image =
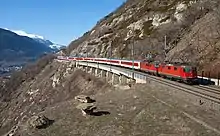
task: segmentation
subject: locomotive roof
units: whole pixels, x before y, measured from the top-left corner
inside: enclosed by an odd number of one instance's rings
[[[149,62],[151,61],[142,60],[142,62],[147,62],[151,64],[160,64],[170,66],[176,66],[189,67],[196,67],[194,65],[190,63],[186,63],[174,62],[161,62],[157,61]]]
[[[193,67],[195,65],[191,63],[187,63],[173,62],[174,63],[171,62],[165,64],[167,64],[167,65],[180,66],[189,67]]]
[[[191,65],[187,64],[178,64],[172,63],[174,64],[168,63],[164,63],[165,65],[172,66],[176,66],[189,67],[193,67]]]

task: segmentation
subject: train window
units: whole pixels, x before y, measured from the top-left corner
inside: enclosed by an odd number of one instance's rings
[[[159,64],[155,64],[155,67],[158,68],[159,66]]]
[[[191,68],[189,67],[185,67],[184,69],[184,73],[185,72],[189,73],[191,70]]]
[[[168,67],[169,71],[171,68],[169,65]]]
[[[174,67],[175,72],[177,69],[177,67]]]

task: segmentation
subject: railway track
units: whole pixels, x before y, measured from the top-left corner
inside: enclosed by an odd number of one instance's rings
[[[177,89],[188,93],[193,95],[198,96],[205,99],[209,100],[215,103],[220,104],[220,89],[215,88],[211,87],[203,86],[192,86],[176,82],[167,80],[159,77],[157,77],[146,75],[150,79],[161,84]]]
[[[181,91],[187,92],[188,93],[202,98],[205,99],[209,100],[215,103],[220,104],[220,88],[207,86],[199,85],[194,86],[188,85],[174,81],[169,80],[159,77],[150,75],[146,73],[138,71],[135,71],[135,73],[146,76],[147,78],[151,80],[167,86],[177,89]],[[111,66],[118,70],[122,69],[122,68],[113,66]],[[127,69],[129,68],[124,68],[125,69],[131,72],[133,70]]]
[[[192,86],[198,89],[202,89],[200,90],[208,92],[211,93],[213,93],[215,95],[220,95],[220,90],[212,88],[209,88],[205,86]]]
[[[151,80],[167,86],[183,91],[188,93],[202,98],[205,99],[209,100],[215,103],[220,104],[220,88],[207,86],[199,85],[194,86],[188,85],[174,81],[169,80],[159,77],[150,75],[146,73],[138,71],[135,71],[135,73],[146,76],[147,78]],[[116,67],[112,66],[113,67],[116,69],[120,70],[121,69],[120,67]],[[127,70],[131,71],[130,69],[124,68]]]
[[[220,87],[218,86],[212,86],[214,85],[210,86],[200,85],[201,86],[205,88],[206,88],[218,91],[220,92]]]
[[[135,73],[146,76],[149,79],[156,82],[173,88],[177,89],[181,91],[183,91],[196,96],[209,100],[215,103],[220,104],[220,88],[207,86],[192,86],[177,82],[169,80],[159,77],[150,75],[146,73],[138,71],[135,70]],[[121,71],[127,71],[132,72],[132,70],[128,68],[124,68],[116,66],[112,66],[110,67]],[[98,64],[101,65],[107,66],[106,64]]]

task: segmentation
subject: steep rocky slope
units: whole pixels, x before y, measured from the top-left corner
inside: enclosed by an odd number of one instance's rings
[[[219,21],[220,17],[219,8],[219,0],[199,0],[201,1],[193,0],[129,0],[116,10],[99,21],[94,28],[86,33],[80,38],[72,42],[66,52],[67,54],[74,55],[87,55],[97,57],[105,57],[132,58],[132,46],[134,43],[134,55],[135,59],[143,59],[147,54],[152,53],[154,60],[177,62],[187,62],[198,66],[199,71],[205,70],[206,71],[216,69],[219,65],[219,48],[220,26]],[[166,37],[166,50],[165,47],[165,35]]]
[[[0,101],[0,135],[4,135],[15,127],[14,135],[37,136],[77,136],[81,135],[88,136],[136,136],[140,135],[159,136],[173,135],[194,136],[198,135],[211,136],[219,135],[219,124],[218,120],[220,116],[219,112],[203,105],[198,104],[199,99],[185,94],[171,88],[156,84],[152,82],[142,85],[135,85],[131,87],[125,86],[120,86],[112,87],[103,79],[99,79],[73,67],[73,63],[58,62],[54,60],[44,67],[42,71],[32,79],[24,81],[20,86],[13,90],[11,94],[6,96],[8,100]],[[97,110],[95,116],[83,116],[80,110],[76,108],[78,104],[74,97],[82,94],[87,95],[96,100]],[[37,129],[31,128],[28,122],[30,118],[35,115],[44,115],[54,122],[49,127],[42,129]]]
[[[98,88],[105,93],[105,83],[98,81],[94,81],[92,77],[81,71],[76,71],[72,64],[61,64],[48,58],[45,58],[49,61],[45,62],[40,62],[41,66],[36,65],[34,70],[30,68],[22,71],[13,76],[10,81],[6,83],[6,87],[0,88],[0,134],[5,133],[11,129],[13,125],[18,124],[22,124],[26,122],[28,118],[45,110],[46,107],[51,107],[58,103],[67,101],[73,99],[77,94],[82,93],[89,95],[95,91],[100,91],[96,89]],[[39,71],[40,68],[43,71]]]

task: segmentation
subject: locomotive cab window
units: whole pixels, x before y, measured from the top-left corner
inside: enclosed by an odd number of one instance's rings
[[[191,72],[191,68],[189,67],[185,67],[184,70],[184,72],[188,72],[187,73]]]
[[[158,68],[159,66],[159,64],[155,64],[155,67]]]
[[[171,68],[169,65],[168,67],[169,71]]]
[[[177,67],[174,67],[175,72],[177,69]]]

